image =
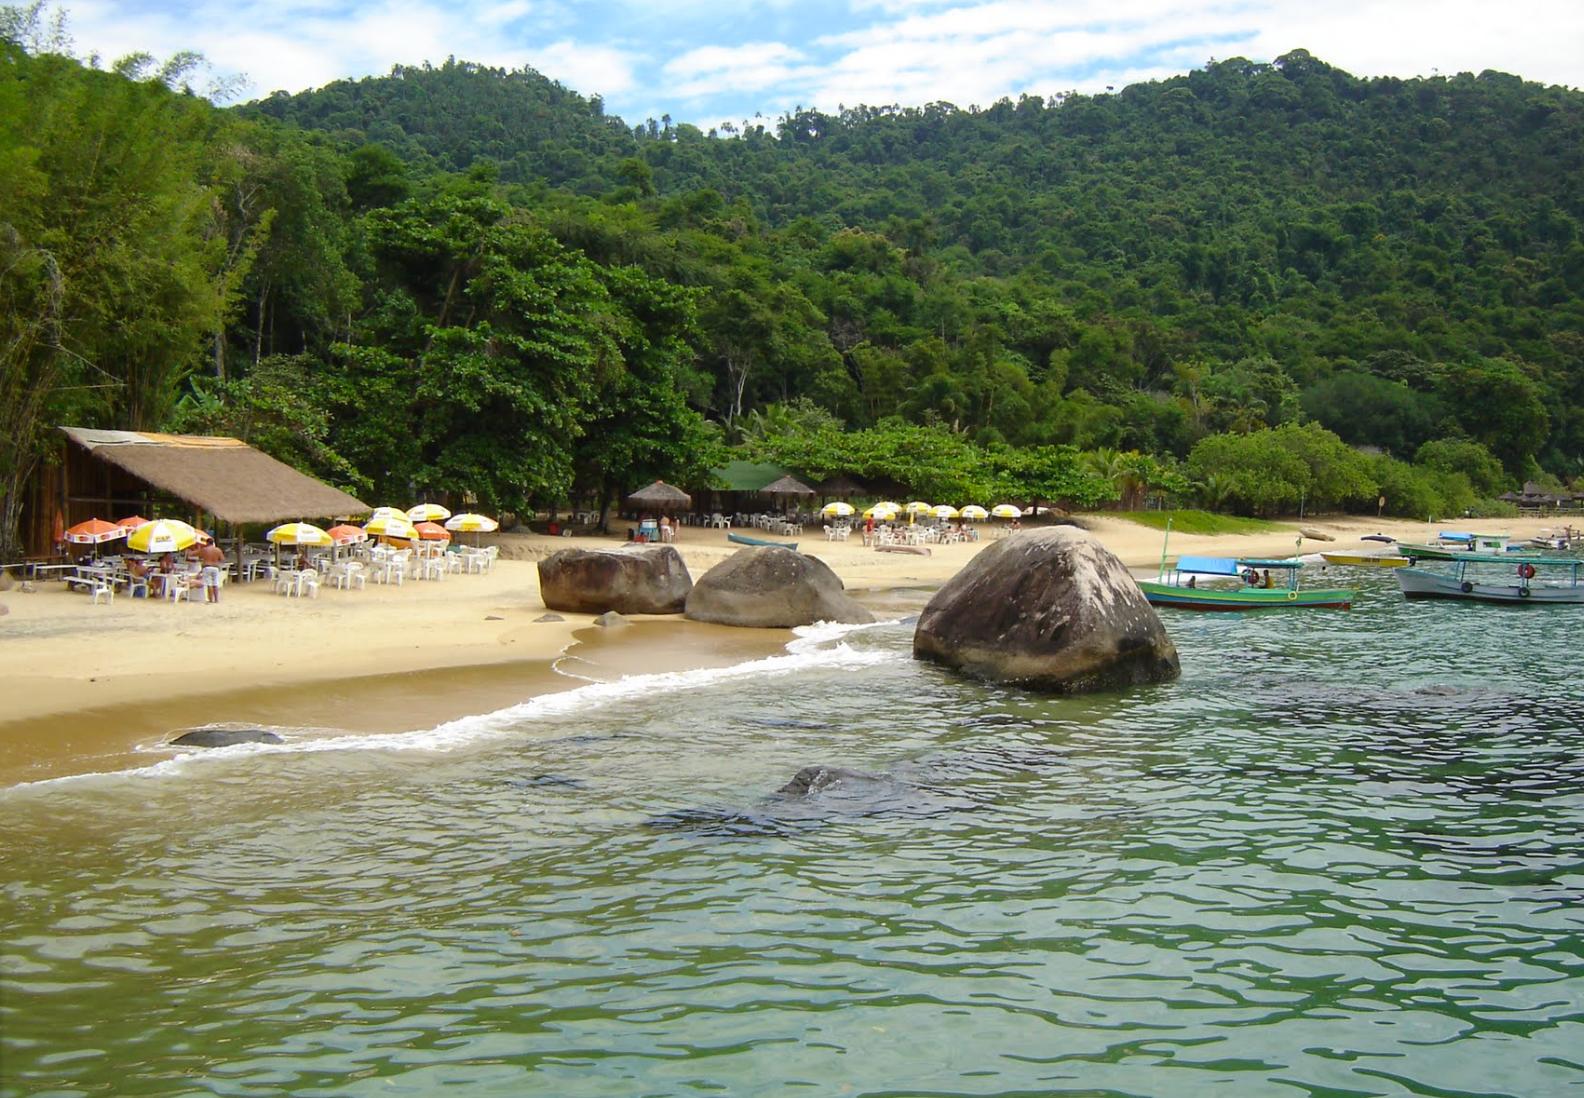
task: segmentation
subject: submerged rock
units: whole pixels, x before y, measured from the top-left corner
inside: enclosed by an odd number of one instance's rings
[[[622,615],[614,611],[609,611],[600,615],[593,620],[593,624],[606,628],[626,626],[630,624]]]
[[[685,616],[692,620],[742,627],[789,628],[825,621],[865,625],[875,620],[873,614],[846,595],[840,579],[823,561],[780,546],[746,547],[710,569],[696,583],[686,599]]]
[[[681,614],[694,582],[680,554],[672,546],[625,546],[559,550],[538,563],[541,598],[548,609],[580,613],[615,611],[625,614]]]
[[[249,743],[279,744],[285,742],[279,734],[265,729],[250,727],[214,726],[197,728],[185,732],[169,741],[169,745],[214,748]]]
[[[551,613],[545,613],[533,619],[534,623],[543,623],[562,622],[566,620],[562,615]]]
[[[645,825],[662,830],[683,830],[709,835],[742,836],[787,835],[835,820],[851,820],[882,815],[922,817],[978,806],[971,799],[942,793],[884,773],[873,773],[832,766],[811,766],[800,769],[791,780],[751,808],[687,808],[650,818]]]
[[[1078,693],[1170,680],[1180,673],[1178,655],[1158,616],[1120,561],[1086,533],[1072,526],[1018,533],[981,551],[932,598],[920,615],[914,634],[912,654],[995,682],[1060,693]]]

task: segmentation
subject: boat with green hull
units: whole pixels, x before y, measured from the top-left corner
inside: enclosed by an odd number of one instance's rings
[[[1169,572],[1163,572],[1156,581],[1136,581],[1151,605],[1198,611],[1242,611],[1288,609],[1350,609],[1356,591],[1350,589],[1304,589],[1299,585],[1298,574],[1305,564],[1296,559],[1232,558],[1183,556]],[[1279,583],[1271,578],[1276,571],[1285,574]],[[1233,586],[1220,581],[1233,581]]]

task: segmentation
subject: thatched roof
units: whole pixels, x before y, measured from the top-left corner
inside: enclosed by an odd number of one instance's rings
[[[654,508],[681,508],[690,507],[692,502],[691,497],[680,489],[658,480],[627,497],[629,502],[642,506]]]
[[[815,495],[814,489],[796,478],[788,475],[766,485],[759,491],[763,494],[770,495]]]
[[[866,491],[865,487],[854,479],[843,474],[823,481],[816,487],[821,495],[843,497],[862,494]]]
[[[62,428],[66,436],[98,458],[222,521],[235,524],[260,524],[296,519],[365,515],[372,509],[360,500],[304,474],[235,438]]]

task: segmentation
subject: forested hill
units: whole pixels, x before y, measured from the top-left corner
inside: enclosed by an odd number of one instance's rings
[[[1306,413],[1354,441],[1402,454],[1447,431],[1446,405],[1492,389],[1501,395],[1483,426],[1464,416],[1458,428],[1491,444],[1515,471],[1529,452],[1570,473],[1584,451],[1584,93],[1492,72],[1423,79],[1357,79],[1298,49],[1269,64],[1227,59],[1183,76],[1096,96],[1025,97],[971,110],[946,104],[791,113],[769,127],[748,123],[711,135],[668,121],[628,126],[544,77],[450,62],[266,100],[246,109],[331,133],[348,147],[377,141],[416,163],[463,170],[485,157],[503,181],[538,182],[644,212],[621,230],[738,226],[744,209],[779,238],[762,244],[819,311],[856,390],[844,402],[770,369],[748,380],[744,406],[809,394],[850,422],[909,409],[874,388],[862,352],[924,353],[919,342],[932,331],[955,352],[995,317],[993,356],[1008,353],[1019,374],[1120,410],[1097,435],[1075,426],[1072,407],[1059,438],[1183,453],[1204,427],[1273,424]],[[948,421],[1020,435],[961,391],[931,409]],[[1217,397],[1265,404],[1249,414],[1200,415]],[[1052,410],[1027,394],[999,405],[1039,422]],[[1473,364],[1466,393],[1448,394],[1444,363]],[[1262,380],[1231,368],[1252,359],[1278,368]],[[884,234],[872,247],[832,236],[847,229]],[[1171,395],[1194,423],[1140,394]],[[914,367],[898,368],[913,381],[951,388]],[[721,282],[694,270],[683,281]]]
[[[1532,479],[1556,490],[1584,475],[1584,94],[1496,74],[1359,81],[1298,50],[1267,66],[1236,59],[1115,94],[791,115],[708,133],[664,120],[631,126],[541,75],[446,62],[223,110],[182,89],[182,65],[132,57],[102,72],[36,34],[37,9],[0,8],[0,551],[14,543],[27,474],[57,445],[50,424],[236,433],[303,468],[380,499],[444,492],[504,511],[603,497],[656,477],[696,484],[729,456],[776,461],[818,478],[838,471],[931,498],[1139,502],[1145,493],[1247,513],[1377,505],[1406,516],[1462,512]]]

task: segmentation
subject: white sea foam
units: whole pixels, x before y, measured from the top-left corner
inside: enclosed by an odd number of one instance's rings
[[[521,732],[526,725],[589,715],[592,711],[641,698],[705,689],[739,680],[787,676],[810,671],[869,667],[905,658],[896,652],[853,648],[840,639],[857,630],[874,627],[823,623],[797,630],[785,653],[725,667],[630,675],[611,682],[592,682],[569,690],[541,695],[496,711],[454,719],[429,729],[392,733],[316,735],[301,739],[302,729],[272,728],[286,740],[279,744],[254,743],[186,751],[147,766],[118,771],[71,775],[21,784],[0,791],[0,796],[81,782],[164,777],[188,768],[251,756],[336,751],[449,751]]]

